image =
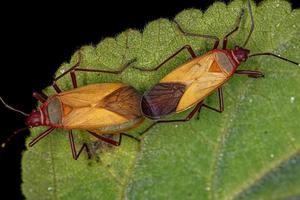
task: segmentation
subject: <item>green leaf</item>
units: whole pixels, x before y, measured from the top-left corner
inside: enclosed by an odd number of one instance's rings
[[[146,133],[141,143],[125,137],[120,147],[111,147],[92,139],[83,131],[75,131],[77,147],[84,142],[88,142],[94,155],[94,159],[88,160],[85,152],[77,161],[72,159],[66,131],[57,130],[33,147],[24,152],[22,165],[23,175],[22,189],[27,199],[205,199],[296,199],[300,198],[300,77],[300,67],[268,56],[252,57],[245,63],[241,65],[240,69],[262,70],[266,78],[252,79],[242,76],[235,76],[224,85],[225,111],[221,114],[204,109],[201,111],[200,120],[193,119],[185,124],[160,124]],[[82,46],[83,60],[81,66],[100,69],[116,69],[133,58],[137,58],[135,65],[149,68],[157,65],[185,44],[191,44],[199,55],[211,49],[214,43],[208,40],[183,36],[172,22],[166,19],[159,19],[148,24],[142,32],[130,29],[120,34],[115,38],[106,38],[96,46]],[[253,12],[255,23],[255,29],[247,47],[254,53],[267,51],[276,53],[299,62],[300,40],[300,10],[292,10],[289,2],[278,0],[267,0],[257,6],[253,4]],[[227,6],[219,2],[215,3],[204,13],[196,9],[184,10],[175,17],[185,30],[196,33],[215,35],[221,38],[232,29],[241,8],[247,5],[241,0],[235,0]],[[78,84],[83,85],[102,82],[126,82],[137,88],[141,93],[148,89],[174,68],[189,59],[188,53],[182,53],[158,71],[147,73],[130,68],[120,75],[78,73]],[[243,43],[250,28],[250,18],[247,11],[242,20],[240,30],[229,39],[229,47]],[[75,53],[70,62],[62,65],[57,72],[57,76],[76,63],[79,54]],[[72,89],[70,79],[67,75],[59,83],[64,90]],[[217,106],[217,95],[211,95],[206,101],[208,105]],[[34,128],[28,142],[45,128]],[[135,135],[149,125],[149,119],[143,126],[130,132]],[[186,116],[189,111],[171,116],[178,119]],[[54,94],[50,87],[44,91],[48,94]]]

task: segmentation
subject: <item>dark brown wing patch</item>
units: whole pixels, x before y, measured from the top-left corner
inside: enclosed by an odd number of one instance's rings
[[[127,87],[122,87],[103,98],[99,105],[100,106],[108,110],[112,111],[121,115],[129,119],[134,119],[138,118],[142,116],[140,108],[141,100],[141,96],[134,88],[130,86],[125,86]]]
[[[161,83],[157,84],[148,92],[142,97],[142,111],[144,115],[152,119],[157,119],[172,113],[176,111],[177,106],[181,98],[185,91],[186,85],[185,85],[181,83]]]

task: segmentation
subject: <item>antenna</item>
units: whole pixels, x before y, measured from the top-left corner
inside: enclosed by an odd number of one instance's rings
[[[248,57],[259,56],[263,55],[276,57],[277,58],[291,63],[296,65],[300,66],[300,63],[298,63],[294,61],[288,59],[280,56],[273,53],[267,52],[263,53],[257,53],[249,55]]]
[[[252,12],[250,0],[248,0],[248,7],[251,20],[251,26],[250,31],[246,40],[242,46],[243,47],[245,47],[247,44],[254,29],[254,21]]]
[[[4,105],[5,107],[16,112],[20,113],[25,116],[29,116],[29,114],[22,111],[14,108],[5,103],[5,102],[0,95],[0,100]]]
[[[13,132],[13,134],[8,137],[5,141],[6,142],[1,143],[1,148],[5,148],[6,144],[10,142],[11,140],[12,139],[21,132],[29,128],[27,127],[23,127],[25,128],[18,129],[18,130]]]

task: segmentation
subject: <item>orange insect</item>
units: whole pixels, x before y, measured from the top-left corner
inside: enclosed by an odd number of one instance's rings
[[[28,114],[13,108],[8,105],[0,98],[4,105],[10,109],[19,112],[27,117],[26,124],[29,128],[39,126],[48,126],[49,128],[34,138],[29,144],[30,147],[51,133],[54,129],[59,128],[66,129],[69,133],[69,139],[73,157],[76,160],[84,148],[89,152],[86,144],[84,144],[77,153],[72,129],[85,130],[96,138],[117,146],[121,144],[122,134],[135,139],[134,137],[123,132],[134,128],[143,122],[144,118],[140,110],[141,95],[131,86],[121,83],[105,83],[93,84],[77,88],[77,84],[75,71],[98,72],[115,73],[119,73],[125,69],[131,62],[127,64],[119,71],[110,71],[78,68],[80,61],[77,64],[55,79],[52,85],[58,94],[48,97],[45,94],[33,93],[33,96],[43,104]],[[65,75],[70,72],[74,89],[68,91],[62,92],[56,83],[56,81]],[[120,134],[119,141],[115,141],[109,138],[101,136],[101,134]],[[8,142],[17,132],[7,139]],[[4,142],[1,146],[5,146]]]
[[[142,134],[149,130],[153,126],[158,123],[179,122],[185,122],[190,120],[196,112],[200,112],[201,108],[204,107],[221,113],[224,111],[224,107],[222,89],[222,85],[230,79],[235,74],[248,75],[249,77],[256,78],[264,77],[263,73],[259,71],[247,70],[237,70],[240,64],[245,61],[250,57],[265,55],[273,56],[288,62],[295,64],[299,66],[299,63],[287,59],[271,53],[262,53],[250,54],[250,50],[244,48],[247,44],[254,29],[254,22],[251,8],[250,1],[248,0],[248,7],[251,19],[252,25],[247,38],[242,47],[237,46],[233,49],[227,49],[227,38],[236,31],[238,30],[241,19],[244,13],[243,8],[240,15],[237,19],[236,27],[223,38],[223,49],[217,49],[220,40],[215,36],[201,35],[184,31],[176,21],[175,22],[179,29],[184,35],[211,39],[215,40],[214,49],[201,56],[197,56],[193,49],[187,44],[155,68],[149,69],[145,69],[133,67],[142,71],[153,71],[157,70],[167,62],[174,57],[184,49],[188,50],[192,58],[191,60],[183,64],[175,69],[167,75],[143,95],[141,107],[144,115],[145,116],[151,119],[157,120],[144,131]],[[204,99],[216,90],[218,90],[219,100],[219,108],[217,109],[205,104],[204,103]],[[193,110],[189,113],[187,117],[183,119],[173,120],[158,120],[159,119],[171,114],[181,112],[195,106]]]

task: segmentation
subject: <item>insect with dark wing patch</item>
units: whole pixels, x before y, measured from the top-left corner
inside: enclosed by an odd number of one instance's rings
[[[213,49],[198,57],[190,45],[184,46],[156,67],[148,69],[133,67],[142,71],[156,71],[182,51],[187,49],[192,59],[176,68],[168,74],[143,95],[141,103],[142,113],[147,117],[151,119],[157,120],[144,131],[140,134],[147,132],[150,128],[159,123],[180,122],[184,122],[188,121],[197,113],[204,107],[220,113],[224,111],[224,104],[222,88],[223,84],[227,82],[234,74],[245,75],[252,78],[260,78],[265,76],[261,71],[247,70],[238,70],[238,67],[249,58],[259,56],[270,56],[300,66],[298,63],[269,52],[250,54],[250,50],[245,48],[249,40],[254,29],[254,23],[250,1],[248,0],[248,8],[251,20],[251,29],[243,45],[241,46],[236,46],[232,49],[227,48],[228,38],[239,29],[241,19],[244,14],[244,8],[241,12],[237,19],[235,28],[223,37],[223,45],[221,49],[218,49],[220,39],[216,36],[204,35],[187,32],[175,20],[175,23],[181,33],[186,36],[210,39],[215,41]],[[216,90],[218,91],[219,101],[219,108],[214,108],[204,103],[205,98]],[[184,111],[194,106],[192,111],[183,119],[173,120],[158,120],[171,114]]]

